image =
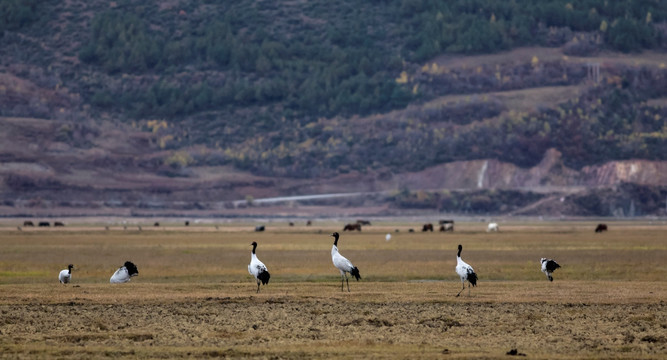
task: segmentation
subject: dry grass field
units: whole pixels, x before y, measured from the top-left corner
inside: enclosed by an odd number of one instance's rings
[[[654,359],[667,357],[667,224],[658,221],[611,222],[607,233],[595,234],[593,222],[502,222],[500,233],[486,233],[482,223],[457,223],[456,233],[407,233],[418,225],[398,221],[373,224],[359,233],[342,233],[338,249],[360,269],[363,280],[350,282],[351,292],[341,292],[338,272],[330,262],[331,232],[343,228],[339,223],[318,222],[312,227],[270,224],[264,233],[254,233],[252,223],[189,226],[168,223],[158,228],[144,226],[143,231],[92,224],[69,224],[64,228],[19,230],[7,222],[0,224],[0,351],[2,358],[202,358],[219,357],[250,358],[512,358],[505,353],[515,348],[527,358],[582,359]],[[474,267],[480,278],[478,286],[456,298],[461,285],[454,271],[457,244],[463,244],[463,258]],[[252,240],[258,242],[257,254],[272,273],[271,282],[256,295],[254,280],[247,272]],[[127,259],[138,265],[139,275],[126,284],[111,285],[108,278]],[[539,257],[552,257],[562,265],[551,284],[539,270]],[[56,274],[70,263],[75,264],[72,285],[59,285]],[[387,231],[393,234],[391,241],[384,241]]]

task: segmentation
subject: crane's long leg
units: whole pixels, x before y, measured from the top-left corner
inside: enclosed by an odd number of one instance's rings
[[[469,292],[468,295],[470,298],[470,290],[471,286],[469,282],[469,286],[468,288]]]
[[[346,274],[345,275],[345,279],[347,283],[348,291],[349,292],[350,292],[349,281],[349,280]]]
[[[344,274],[341,274],[341,292],[345,291],[344,290]]]
[[[460,292],[459,290],[459,293],[455,296],[457,297],[459,296],[461,292],[465,289],[465,284],[462,280],[462,288]]]
[[[257,283],[257,292],[255,293],[259,293],[260,289],[260,281],[258,278]]]

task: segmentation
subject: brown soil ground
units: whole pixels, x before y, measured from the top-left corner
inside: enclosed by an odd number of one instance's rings
[[[519,282],[483,284],[473,290],[470,297],[455,298],[456,285],[439,283],[353,283],[351,293],[341,293],[334,284],[282,284],[265,286],[259,295],[254,294],[252,284],[198,286],[189,284],[163,285],[127,284],[110,291],[109,286],[85,285],[60,289],[56,285],[4,288],[0,300],[2,342],[0,346],[5,357],[56,357],[79,358],[102,357],[176,358],[239,357],[282,358],[342,357],[349,358],[440,358],[446,354],[448,358],[500,358],[513,348],[533,358],[664,358],[667,348],[667,306],[663,300],[667,295],[667,287],[644,283],[538,283]],[[15,291],[25,293],[12,296]]]

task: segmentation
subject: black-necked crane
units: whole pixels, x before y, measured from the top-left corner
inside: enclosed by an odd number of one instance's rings
[[[71,272],[74,267],[74,265],[73,264],[69,264],[67,269],[62,270],[59,274],[59,280],[61,284],[66,284],[71,282]]]
[[[123,266],[118,269],[110,278],[110,283],[122,283],[129,282],[131,278],[138,275],[138,270],[135,264],[129,261],[126,261]]]
[[[561,266],[552,259],[542,258],[541,259],[541,271],[544,272],[547,277],[548,281],[553,281],[552,273]]]
[[[461,258],[462,245],[458,244],[458,249],[456,271],[460,278],[462,283],[462,288],[460,292],[456,296],[458,297],[465,288],[465,281],[467,280],[469,284],[468,288],[469,290],[469,297],[471,284],[475,288],[477,281],[477,275],[472,267],[468,264],[464,262]]]
[[[339,239],[339,233],[335,232],[330,235],[330,236],[334,237],[334,241],[331,252],[332,257],[332,261],[335,267],[338,268],[341,274],[341,291],[344,291],[343,283],[347,281],[348,292],[350,292],[349,281],[346,273],[349,273],[356,278],[357,282],[361,277],[358,268],[353,265],[348,259],[342,256],[339,252],[337,247],[337,243]]]
[[[257,284],[257,294],[260,290],[260,283],[264,285],[268,284],[270,278],[270,274],[267,269],[265,265],[257,258],[256,253],[257,242],[252,242],[253,248],[251,254],[251,260],[248,266],[248,272],[256,278]]]

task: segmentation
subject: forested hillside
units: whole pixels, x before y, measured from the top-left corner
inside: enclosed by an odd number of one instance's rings
[[[156,134],[154,149],[164,154],[154,165],[178,169],[200,165],[229,165],[261,175],[309,178],[355,171],[418,171],[444,162],[493,158],[525,167],[537,165],[547,149],[556,148],[562,153],[565,164],[576,169],[610,160],[633,158],[664,161],[667,153],[667,112],[661,99],[667,96],[667,71],[665,61],[651,64],[603,63],[601,81],[592,84],[585,58],[598,62],[608,54],[650,52],[664,55],[667,48],[667,7],[662,0],[435,1],[429,0],[254,1],[112,1],[0,0],[0,69],[3,97],[0,101],[0,116],[52,118],[71,124],[58,134],[58,140],[75,147],[86,147],[85,129],[102,120],[119,123]],[[496,96],[498,92],[578,85],[580,91],[564,102],[517,112]],[[558,48],[562,56],[545,60],[537,55],[506,62],[471,65],[447,66],[447,58],[503,52],[521,47]],[[436,99],[452,95],[471,95],[459,101],[438,103]]]

